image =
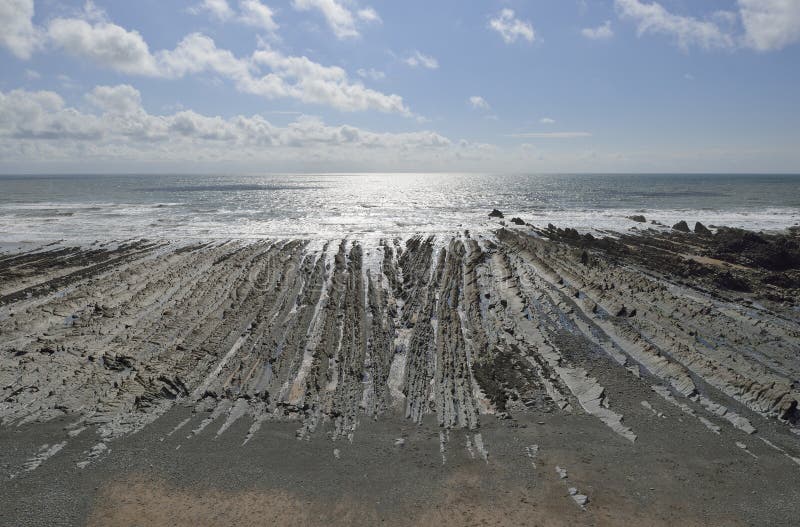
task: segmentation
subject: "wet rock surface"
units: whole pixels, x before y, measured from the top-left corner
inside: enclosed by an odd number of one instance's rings
[[[145,241],[98,243],[88,247],[48,246],[0,257],[0,475],[4,480],[0,525],[132,525],[142,518],[156,525],[198,525],[215,510],[220,521],[349,524],[460,525],[469,522],[567,524],[792,524],[800,491],[794,483],[800,474],[800,320],[797,289],[797,234],[767,234],[717,228],[715,233],[668,232],[600,237],[550,225],[546,230],[519,225],[493,232],[377,240]]]

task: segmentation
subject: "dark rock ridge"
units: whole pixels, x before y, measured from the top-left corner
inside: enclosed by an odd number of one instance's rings
[[[687,233],[690,232],[690,228],[685,220],[681,220],[672,226],[672,229],[678,231]]]
[[[696,222],[695,225],[694,229],[694,233],[700,235],[713,235],[712,231],[699,222]]]
[[[786,234],[768,234],[718,226],[717,232],[691,237],[691,245],[686,244],[686,234],[679,231],[658,233],[622,234],[615,238],[606,237],[598,238],[590,234],[580,235],[574,228],[561,229],[551,225],[539,232],[544,236],[581,248],[599,250],[620,261],[635,262],[653,271],[684,280],[691,280],[692,285],[705,284],[718,295],[726,291],[747,292],[760,301],[769,301],[798,305],[800,297],[800,234],[790,231]],[[581,261],[591,261],[591,253]],[[693,247],[693,254],[686,254]]]
[[[713,256],[722,259],[745,265],[760,267],[773,271],[784,271],[800,269],[800,236],[796,233],[786,235],[758,233],[741,229],[720,227],[715,235],[712,252]]]

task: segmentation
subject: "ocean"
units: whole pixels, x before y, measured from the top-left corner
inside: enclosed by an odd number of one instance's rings
[[[780,230],[800,223],[800,175],[571,175],[511,175],[418,173],[408,174],[209,175],[96,175],[0,176],[0,240],[4,242],[116,239],[148,237],[189,238],[337,238],[353,235],[373,237],[400,236],[416,232],[434,233],[496,228],[499,222],[487,216],[494,207],[506,213],[506,221],[515,215],[537,226],[554,225],[588,231],[626,231],[644,226],[625,218],[636,213],[668,226],[682,219],[709,225],[727,225],[759,230]]]

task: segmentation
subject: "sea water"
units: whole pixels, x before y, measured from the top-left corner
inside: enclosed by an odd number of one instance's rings
[[[584,231],[628,231],[650,227],[665,228],[650,222],[670,226],[680,220],[761,230],[780,230],[800,224],[800,175],[704,175],[476,174],[406,173],[402,174],[138,175],[92,175],[0,176],[0,242],[150,238],[336,238],[349,236],[394,237],[418,232],[439,233],[498,228],[499,220],[487,217],[492,208],[500,209],[509,218],[516,216],[536,226],[574,227]],[[636,223],[626,216],[644,214],[649,224]]]

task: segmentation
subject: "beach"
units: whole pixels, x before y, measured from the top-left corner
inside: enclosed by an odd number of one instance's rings
[[[0,0],[0,527],[215,527],[219,526],[430,527],[800,527],[800,80],[800,0],[468,2],[333,0],[186,0],[181,2],[86,0]]]
[[[495,216],[492,229],[381,238],[216,240],[148,239],[70,244],[66,242],[7,248],[0,257],[0,397],[0,463],[5,481],[0,523],[34,525],[190,525],[243,524],[560,525],[792,525],[800,461],[798,268],[797,231],[773,234],[691,224],[649,228],[636,217],[640,229],[604,236]]]

